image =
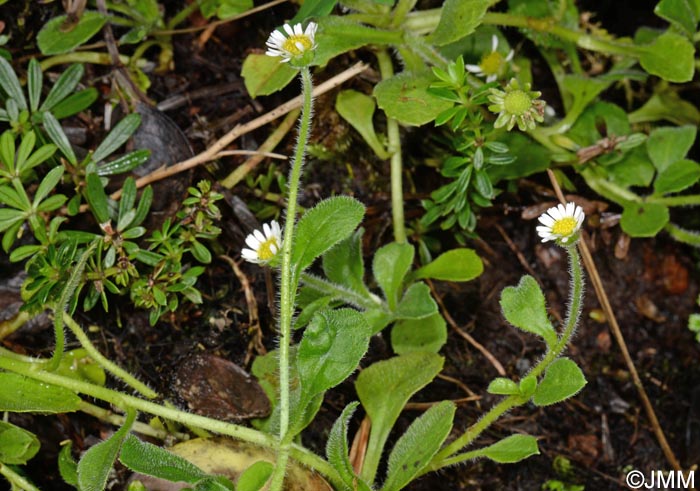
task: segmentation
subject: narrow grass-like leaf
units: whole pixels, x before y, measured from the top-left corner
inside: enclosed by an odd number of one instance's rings
[[[19,80],[14,70],[9,62],[0,55],[0,85],[6,94],[16,102],[20,110],[27,110],[27,105],[26,100]]]
[[[108,222],[110,218],[108,197],[105,192],[101,181],[98,175],[94,173],[89,173],[86,177],[87,186],[86,187],[86,198],[94,215],[100,224]]]
[[[51,110],[55,117],[60,120],[78,113],[88,108],[97,100],[99,93],[93,86],[70,95],[55,105]]]
[[[77,159],[72,149],[69,141],[57,119],[49,112],[44,114],[43,123],[44,128],[52,142],[56,145],[67,160],[73,165],[77,165]]]
[[[40,108],[43,111],[49,111],[60,102],[64,100],[68,95],[72,93],[77,86],[84,73],[84,67],[80,64],[75,64],[70,66],[59,76]]]
[[[27,85],[29,97],[29,102],[30,110],[33,112],[37,110],[40,99],[43,80],[42,73],[39,62],[34,58],[29,61],[27,80]]]
[[[63,166],[57,166],[48,173],[42,180],[35,194],[33,204],[35,208],[56,186],[63,176],[64,170]]]
[[[100,162],[110,155],[126,142],[136,130],[141,123],[141,115],[134,113],[128,115],[117,124],[110,132],[94,152],[92,158],[94,162]]]

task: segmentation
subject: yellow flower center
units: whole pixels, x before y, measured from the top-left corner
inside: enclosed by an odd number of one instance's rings
[[[571,235],[574,231],[576,227],[577,223],[576,219],[572,217],[565,217],[561,219],[556,221],[552,226],[552,233],[563,237]]]
[[[312,48],[313,44],[312,40],[305,34],[299,35],[293,35],[287,38],[282,45],[282,49],[287,52],[294,56],[299,56],[307,51]]]
[[[267,261],[273,258],[276,254],[279,249],[279,245],[277,241],[276,237],[271,237],[260,245],[257,251],[258,257],[260,260]],[[272,246],[275,246],[274,253],[272,247]]]
[[[499,75],[501,71],[504,62],[504,58],[502,54],[496,51],[493,51],[483,57],[479,65],[483,73],[487,75]]]
[[[507,93],[504,98],[503,106],[506,112],[512,115],[519,116],[524,115],[532,107],[532,99],[527,93],[522,90],[514,90],[514,91]]]

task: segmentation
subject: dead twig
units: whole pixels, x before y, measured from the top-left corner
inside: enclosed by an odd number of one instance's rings
[[[673,469],[678,471],[682,470],[679,462],[669,445],[652,405],[644,388],[643,384],[632,359],[606,292],[594,261],[586,244],[585,240],[579,240],[579,247],[583,261],[599,301],[605,313],[614,336],[619,346],[626,365],[631,375],[654,433],[669,464]],[[548,175],[558,198],[563,203],[567,203],[553,172],[548,168]]]
[[[180,173],[217,158],[218,154],[234,141],[244,135],[263,126],[297,108],[301,107],[302,98],[299,96],[292,99],[263,115],[245,124],[236,126],[204,151],[186,160],[156,171],[141,178],[136,181],[137,188],[141,188],[147,185],[173,175]],[[313,92],[313,96],[317,97],[331,90],[366,70],[369,66],[360,61],[351,67],[316,87]],[[121,195],[121,189],[109,196],[116,201]]]

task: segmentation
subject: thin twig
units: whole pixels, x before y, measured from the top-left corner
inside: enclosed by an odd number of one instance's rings
[[[136,181],[137,189],[149,184],[185,171],[212,160],[231,143],[240,137],[263,126],[297,108],[301,107],[303,99],[299,96],[292,99],[263,115],[245,124],[236,126],[204,151],[186,160],[156,171],[141,178]],[[331,90],[366,70],[369,66],[360,61],[351,67],[316,87],[313,92],[313,96],[317,97]],[[118,199],[121,195],[121,189],[109,196],[113,199]]]
[[[439,305],[443,315],[455,332],[466,340],[475,348],[482,353],[483,356],[488,359],[494,367],[500,376],[505,376],[506,372],[502,365],[489,350],[477,341],[469,334],[465,332],[459,327],[446,308],[442,299],[437,293],[434,286],[430,280],[426,280],[432,292],[434,297]]]
[[[670,447],[651,403],[630,354],[606,292],[594,261],[584,239],[579,241],[579,247],[584,264],[589,275],[597,297],[606,315],[613,333],[622,353],[626,365],[631,374],[646,413],[656,437],[668,462],[674,470],[680,471],[682,468],[674,453]],[[547,169],[550,180],[558,198],[562,203],[566,203],[564,196],[553,172]]]

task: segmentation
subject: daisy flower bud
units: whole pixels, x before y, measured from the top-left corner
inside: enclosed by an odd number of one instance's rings
[[[284,24],[283,28],[286,34],[278,30],[273,31],[266,42],[268,48],[266,55],[274,57],[282,57],[282,62],[291,62],[290,64],[295,67],[301,67],[309,65],[313,58],[313,52],[316,47],[315,40],[315,34],[318,26],[315,22],[310,22],[304,31],[301,24],[297,24],[292,27],[288,24]]]
[[[492,112],[499,113],[494,125],[495,129],[505,126],[509,132],[517,122],[518,128],[522,131],[531,130],[536,127],[536,122],[543,122],[545,101],[538,99],[542,92],[530,90],[530,83],[526,84],[521,88],[517,80],[514,77],[503,90],[492,88],[490,91],[489,100],[493,103],[487,108]]]
[[[571,245],[578,240],[579,232],[585,216],[582,208],[574,203],[570,202],[565,205],[561,204],[549,209],[539,217],[539,221],[542,225],[536,227],[538,235],[542,238],[542,242],[546,242],[552,240],[556,241],[559,245],[566,246]]]
[[[248,235],[245,241],[248,248],[244,248],[241,252],[242,258],[249,262],[259,264],[268,264],[277,254],[282,246],[282,234],[280,226],[274,219],[272,222],[264,224],[262,232],[260,230],[256,230],[252,233]]]

